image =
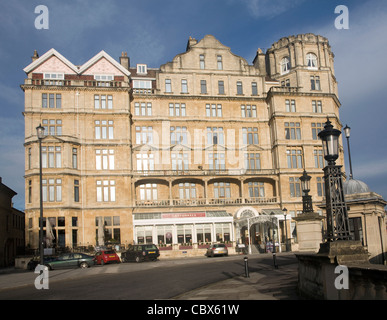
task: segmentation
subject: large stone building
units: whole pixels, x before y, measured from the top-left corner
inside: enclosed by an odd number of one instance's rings
[[[46,136],[42,141],[44,225],[56,246],[95,246],[100,241],[125,245],[144,242],[157,243],[165,249],[197,248],[206,243],[220,241],[232,244],[246,243],[248,237],[263,251],[269,238],[284,244],[285,233],[297,244],[294,218],[302,211],[302,192],[299,178],[305,169],[312,176],[311,189],[316,212],[324,196],[322,147],[317,135],[328,117],[335,127],[340,129],[338,92],[333,63],[333,54],[326,38],[310,33],[281,39],[264,53],[259,48],[252,65],[209,34],[199,41],[189,37],[186,50],[158,68],[150,68],[145,64],[130,65],[129,57],[124,52],[118,62],[102,51],[81,66],[74,65],[53,48],[39,58],[35,51],[32,63],[24,69],[27,75],[22,88],[25,93],[25,130],[26,242],[33,247],[38,247],[39,213],[39,146],[35,128],[40,124],[46,128]],[[343,163],[343,149],[340,145],[339,165]],[[288,213],[285,224],[283,212],[284,207]]]

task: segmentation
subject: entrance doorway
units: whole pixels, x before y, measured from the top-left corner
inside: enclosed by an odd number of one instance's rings
[[[248,226],[243,226],[240,230],[240,235],[243,244],[248,245],[249,243],[249,236],[250,234],[250,239],[253,250],[259,253],[272,252],[272,248],[273,244],[278,243],[279,240],[278,235],[278,228],[277,224],[273,221],[274,222],[268,221],[259,222],[255,223],[250,226],[250,232],[247,231]]]
[[[251,245],[251,253],[259,253],[272,252],[274,244],[275,245],[279,246],[279,234],[278,230],[280,217],[276,215],[259,214],[254,208],[246,207],[238,210],[235,220],[236,230],[236,234],[239,239],[237,239],[238,243],[247,246]]]

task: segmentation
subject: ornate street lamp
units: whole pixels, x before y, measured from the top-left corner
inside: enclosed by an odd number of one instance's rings
[[[42,183],[42,153],[41,142],[44,137],[44,127],[40,124],[37,128],[36,126],[38,141],[39,139],[39,166],[40,188],[40,219],[39,224],[40,228],[39,237],[39,243],[40,261],[40,265],[44,266],[43,237],[43,204]]]
[[[288,241],[287,226],[287,222],[286,217],[287,219],[287,209],[285,208],[283,208],[283,212],[285,223],[285,242],[286,252],[290,251],[289,250]]]
[[[343,129],[346,137],[347,139],[348,155],[349,158],[350,172],[349,178],[352,179],[353,179],[352,165],[351,161],[350,144],[349,145],[350,132],[351,128],[346,125],[347,126]]]
[[[312,198],[309,194],[310,190],[310,185],[311,175],[310,177],[304,169],[303,175],[300,177],[302,192],[303,190],[303,197],[302,195],[303,203],[303,213],[306,213],[313,212]]]
[[[324,127],[324,130],[319,133],[318,135],[319,137],[322,141],[323,146],[324,158],[328,161],[328,165],[335,165],[335,161],[337,160],[339,153],[339,143],[338,145],[339,136],[341,135],[341,131],[333,128],[333,126],[327,117],[327,121]]]
[[[335,161],[337,160],[339,153],[339,146],[338,142],[341,131],[334,128],[328,118],[324,128],[318,135],[322,142],[324,153],[324,157],[328,164],[324,169],[324,176],[326,196],[327,231],[327,241],[346,240],[350,240],[351,238],[349,230],[349,225],[347,207],[344,196],[341,167],[336,165]]]

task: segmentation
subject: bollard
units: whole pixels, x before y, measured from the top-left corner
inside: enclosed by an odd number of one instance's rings
[[[273,261],[275,269],[278,269],[278,266],[276,262],[276,254],[274,250],[273,252]]]
[[[246,257],[248,256],[244,257],[245,271],[245,277],[249,277],[248,262],[248,257]]]

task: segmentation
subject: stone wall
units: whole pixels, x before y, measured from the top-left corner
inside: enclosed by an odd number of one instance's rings
[[[321,253],[321,249],[318,254],[302,253],[296,255],[299,262],[298,266],[299,270],[298,283],[298,288],[300,295],[308,299],[321,300],[383,300],[387,300],[387,267],[382,265],[375,265],[362,261],[362,259],[349,259],[350,255],[346,254],[343,260],[328,253]],[[338,261],[347,262],[339,264]]]

